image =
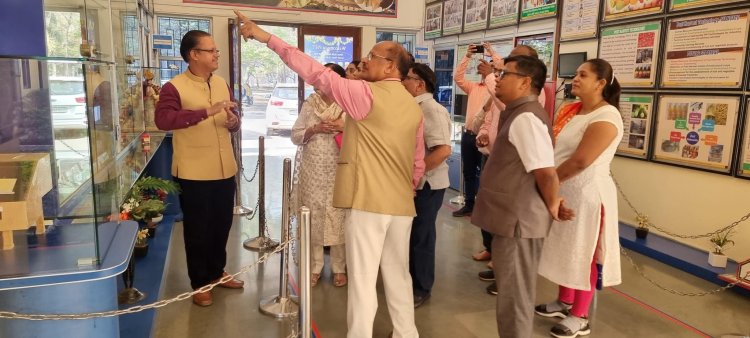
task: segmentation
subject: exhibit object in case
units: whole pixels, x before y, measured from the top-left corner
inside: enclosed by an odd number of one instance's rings
[[[9,153],[0,155],[0,231],[2,238],[2,250],[8,250],[14,248],[13,230],[24,230],[32,225],[36,225],[36,234],[44,234],[44,221],[42,203],[42,197],[52,189],[52,178],[49,155],[45,153]]]
[[[730,173],[734,151],[735,139],[740,107],[740,98],[736,96],[713,94],[715,95],[661,95],[659,99],[659,112],[657,116],[653,159],[662,162],[717,172]]]

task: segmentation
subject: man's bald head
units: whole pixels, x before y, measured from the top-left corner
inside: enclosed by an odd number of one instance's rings
[[[514,48],[513,49],[509,55],[509,57],[520,56],[529,56],[534,58],[538,58],[538,54],[536,50],[534,48],[527,45],[519,45]]]
[[[393,60],[401,76],[401,78],[405,77],[409,70],[412,63],[411,58],[409,54],[401,44],[391,41],[384,41],[377,44],[382,46],[385,51],[386,56],[392,60]]]

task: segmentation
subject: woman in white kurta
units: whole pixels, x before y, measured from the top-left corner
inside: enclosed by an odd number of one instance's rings
[[[620,87],[613,75],[611,66],[604,60],[594,59],[586,62],[579,67],[572,86],[573,93],[581,98],[581,102],[562,107],[556,118],[553,133],[555,137],[555,161],[561,185],[560,192],[566,206],[575,212],[575,219],[567,222],[554,222],[545,242],[538,273],[560,286],[558,300],[537,306],[535,312],[541,316],[565,318],[553,328],[550,333],[556,337],[572,337],[589,334],[588,316],[589,306],[595,290],[598,272],[597,265],[601,266],[603,287],[621,283],[619,254],[618,211],[616,189],[610,174],[610,165],[623,135],[623,122],[618,108],[620,92]]]
[[[331,266],[334,286],[344,286],[347,282],[346,274],[344,224],[344,210],[332,206],[336,166],[339,154],[339,149],[334,136],[343,128],[344,111],[332,99],[317,90],[303,104],[299,115],[293,127],[291,139],[294,144],[300,146],[301,155],[299,159],[299,184],[294,188],[297,200],[295,204],[306,206],[311,209],[311,230],[312,250],[311,285],[316,286],[324,264],[324,246],[330,246]],[[335,65],[327,65],[344,78],[346,74],[342,67]]]

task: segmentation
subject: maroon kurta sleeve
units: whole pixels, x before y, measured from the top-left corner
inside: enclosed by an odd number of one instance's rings
[[[182,109],[181,104],[180,95],[176,88],[170,83],[166,83],[161,89],[155,113],[155,123],[158,128],[166,131],[185,128],[195,125],[207,118],[207,109],[195,110],[188,110]]]

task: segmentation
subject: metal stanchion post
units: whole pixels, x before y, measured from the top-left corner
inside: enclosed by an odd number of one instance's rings
[[[296,314],[299,310],[299,306],[291,300],[288,294],[288,275],[289,245],[287,245],[281,253],[280,260],[280,272],[279,295],[265,301],[260,304],[259,309],[264,314],[278,318],[285,318]],[[291,183],[291,159],[285,158],[283,164],[283,179],[282,220],[282,242],[288,242],[290,235],[290,219],[289,210]]]
[[[310,231],[310,209],[302,205],[300,212],[300,223],[299,227],[300,237],[300,259],[299,263],[300,267],[298,280],[300,281],[300,313],[299,317],[300,333],[300,338],[312,338],[311,325],[311,275],[310,270],[311,266],[310,262],[311,258]]]
[[[451,199],[450,198],[450,203],[463,206],[465,203],[464,189],[465,189],[464,185],[463,166],[462,159],[462,155],[459,158],[459,177],[460,181],[459,188],[459,195]],[[461,139],[465,131],[465,126],[462,126],[461,133]]]
[[[235,176],[236,189],[235,196],[235,205],[233,211],[233,215],[247,215],[252,213],[252,210],[242,205],[242,170],[243,166],[242,151],[242,140],[241,131],[233,134],[232,137],[232,141],[234,148],[235,159],[236,159],[238,168],[240,168],[240,172]]]
[[[264,142],[264,136],[259,136],[259,154],[258,185],[258,195],[259,193],[257,216],[258,216],[259,230],[257,237],[246,240],[243,244],[245,248],[253,250],[266,250],[277,246],[279,243],[266,236],[265,196],[265,165]]]

